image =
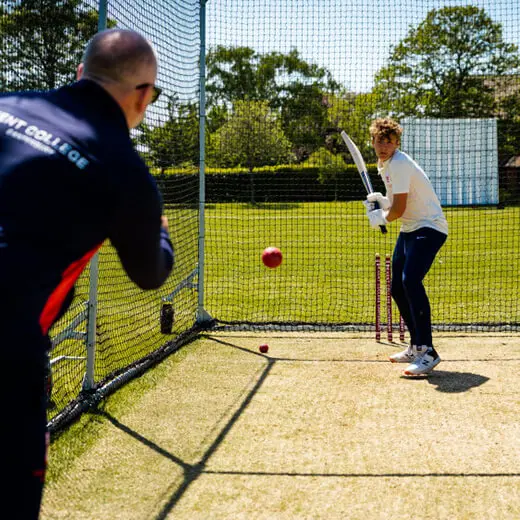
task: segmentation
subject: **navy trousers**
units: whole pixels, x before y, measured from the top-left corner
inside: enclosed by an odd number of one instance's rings
[[[46,391],[47,379],[47,360],[43,355],[24,358],[23,354],[18,356],[8,354],[2,360],[3,364],[2,375],[3,390],[0,399],[0,405],[3,419],[0,434],[0,447],[2,458],[2,470],[6,479],[0,490],[1,502],[0,511],[8,511],[18,520],[38,520],[45,479],[47,449],[49,440],[47,430],[47,395]]]
[[[438,252],[447,239],[447,235],[431,228],[423,227],[413,232],[407,233],[401,232],[398,237],[392,259],[392,278],[391,295],[396,303],[409,331],[412,344],[432,346],[431,308],[427,294],[423,284],[423,280],[428,272]]]

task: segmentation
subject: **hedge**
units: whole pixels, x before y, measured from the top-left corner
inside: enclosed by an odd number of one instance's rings
[[[208,167],[205,172],[206,203],[229,202],[244,202],[248,203],[273,202],[351,201],[363,199],[365,195],[356,167],[351,165],[336,169],[330,168],[325,170],[318,167],[303,167],[299,165],[282,165],[255,169],[252,175],[244,168],[217,169]],[[198,170],[194,168],[172,168],[160,173],[155,172],[154,176],[163,195],[165,203],[176,204],[197,204],[199,188]],[[520,167],[499,167],[500,206],[520,204]],[[367,165],[375,191],[384,192],[384,187],[377,173],[376,165]]]
[[[206,169],[205,184],[206,203],[225,202],[264,202],[343,201],[358,200],[365,197],[364,189],[355,166],[350,165],[340,169],[331,169],[324,170],[317,167],[283,166],[256,168],[251,175],[247,169],[240,168],[228,169]],[[163,173],[154,175],[163,194],[165,203],[186,203],[186,194],[194,191],[187,188],[194,183],[198,184],[198,174],[195,170],[169,169]],[[370,166],[369,170],[375,190],[381,192],[384,188],[377,174],[376,166]]]

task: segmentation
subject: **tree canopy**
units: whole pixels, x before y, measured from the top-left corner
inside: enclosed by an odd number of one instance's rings
[[[81,0],[65,0],[58,2],[51,0],[5,0],[0,8],[0,91],[37,90],[51,89],[74,81],[77,66],[80,62],[85,47],[89,39],[97,32],[98,12],[89,7]]]
[[[339,90],[340,86],[326,69],[303,60],[296,49],[286,54],[275,52],[261,54],[248,47],[228,47],[218,46],[207,54],[207,99],[210,121],[216,121],[210,115],[219,115],[237,101],[266,101],[271,109],[280,112],[284,133],[293,145],[293,151],[298,160],[304,160],[323,143],[322,130],[326,126],[327,106],[323,101],[325,93],[333,93]]]
[[[211,145],[209,149],[209,164],[224,166],[246,166],[251,172],[255,167],[273,165],[288,162],[291,156],[291,144],[284,134],[279,120],[269,107],[267,101],[246,101],[242,100],[236,102],[229,120],[211,136]]]
[[[345,129],[358,145],[367,161],[375,160],[368,136],[370,120],[379,115],[425,117],[497,117],[499,121],[499,148],[503,161],[517,152],[520,127],[520,58],[517,46],[504,40],[501,25],[493,21],[484,9],[468,5],[431,9],[422,22],[410,28],[405,37],[391,49],[387,63],[376,75],[372,92],[354,93],[338,83],[325,67],[304,60],[297,50],[261,53],[247,46],[227,47],[220,45],[210,49],[206,57],[206,128],[208,139],[208,160],[215,165],[257,167],[288,161],[302,163],[311,158],[327,165],[331,154],[352,161],[336,131]],[[97,30],[98,14],[86,0],[4,0],[0,8],[0,91],[50,89],[73,81],[86,44]],[[143,124],[137,140],[150,164],[162,168],[198,163],[198,104],[179,102],[173,92],[165,111],[161,107],[160,122]]]
[[[135,141],[144,146],[143,155],[149,164],[158,168],[162,171],[170,166],[182,166],[198,164],[199,154],[199,132],[198,105],[180,103],[175,96],[170,96],[168,100],[168,118],[163,125],[152,126],[143,122],[139,127],[140,132]]]
[[[298,51],[294,49],[287,54],[276,52],[261,54],[248,47],[225,47],[219,45],[208,52],[206,60],[207,68],[207,80],[206,91],[208,95],[208,106],[223,103],[232,104],[235,100],[268,101],[273,108],[281,106],[284,99],[293,94],[303,85],[313,85],[324,90],[333,91],[338,89],[339,85],[326,69],[307,62],[300,57]]]
[[[496,99],[492,88],[486,78],[517,73],[520,69],[520,59],[517,46],[504,42],[501,25],[493,21],[484,10],[474,6],[457,6],[431,10],[423,21],[416,28],[412,28],[407,35],[392,51],[388,65],[380,70],[375,79],[375,91],[380,101],[380,109],[398,117],[408,115],[432,117],[488,117],[496,113]]]

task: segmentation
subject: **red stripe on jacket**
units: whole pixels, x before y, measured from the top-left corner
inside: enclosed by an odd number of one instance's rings
[[[39,323],[43,334],[47,334],[51,326],[58,315],[67,296],[84,269],[90,260],[102,245],[100,244],[88,252],[81,258],[73,263],[63,272],[61,281],[50,296],[45,305],[40,316]]]

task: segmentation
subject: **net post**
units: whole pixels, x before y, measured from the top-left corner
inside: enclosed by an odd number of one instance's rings
[[[98,31],[102,31],[106,29],[107,27],[107,16],[108,4],[108,0],[99,0],[98,9]]]
[[[211,317],[204,308],[204,276],[205,244],[205,126],[206,114],[205,110],[206,104],[205,88],[206,78],[206,0],[200,0],[200,48],[199,71],[199,225],[198,248],[198,276],[197,281],[198,301],[196,315],[196,320],[197,324],[204,324],[211,321]]]
[[[99,252],[92,257],[90,264],[89,281],[89,297],[87,309],[87,323],[86,346],[87,353],[86,364],[86,369],[82,385],[82,391],[89,391],[93,389],[95,384],[94,379],[96,344],[97,316],[98,298],[99,262]]]

